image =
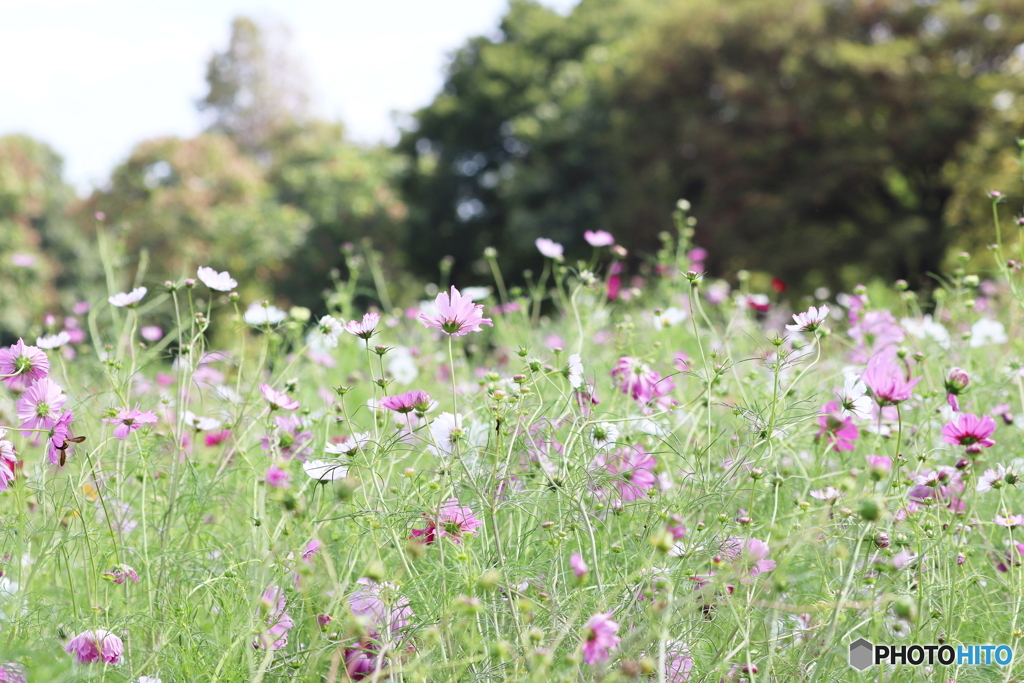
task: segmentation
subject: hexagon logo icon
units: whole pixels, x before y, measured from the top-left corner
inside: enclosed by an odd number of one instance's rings
[[[873,665],[874,661],[873,654],[874,647],[870,642],[863,638],[859,639],[850,643],[849,664],[857,670],[862,671]]]

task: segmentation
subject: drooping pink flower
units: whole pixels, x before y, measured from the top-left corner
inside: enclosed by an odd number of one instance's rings
[[[592,665],[609,660],[610,652],[617,651],[620,639],[616,634],[620,625],[611,619],[612,612],[594,614],[584,625],[583,638],[583,659],[586,664]]]
[[[67,400],[62,388],[51,379],[47,377],[36,382],[29,387],[16,402],[17,417],[23,429],[36,429],[49,430],[56,422],[59,414]]]
[[[569,563],[572,570],[577,579],[583,579],[589,572],[589,567],[579,552],[571,554]]]
[[[427,412],[431,406],[431,400],[428,393],[422,390],[413,390],[397,395],[384,397],[381,401],[381,405],[386,409],[405,414],[415,410],[422,413]]]
[[[290,411],[295,410],[300,407],[300,403],[283,392],[278,391],[266,384],[259,384],[260,392],[270,405],[271,409],[281,409]]]
[[[787,324],[786,329],[793,331],[801,331],[810,332],[816,330],[826,320],[830,310],[827,305],[823,305],[819,308],[812,306],[805,312],[792,315],[796,324]]]
[[[946,379],[945,386],[947,393],[947,401],[951,408],[956,412],[960,411],[958,396],[966,390],[970,383],[970,377],[966,371],[958,367],[952,369]]]
[[[425,543],[432,544],[438,538],[449,537],[455,544],[461,544],[463,537],[467,535],[475,535],[477,528],[483,525],[483,521],[476,518],[471,508],[460,505],[458,500],[454,497],[448,499],[441,507],[438,516],[433,512],[422,514],[427,523],[427,527],[423,529],[412,530],[412,537],[422,537]]]
[[[619,498],[627,502],[639,499],[646,496],[655,485],[657,480],[654,470],[657,464],[655,458],[638,446],[632,446],[619,449],[612,455],[602,453],[597,456],[594,463],[596,467],[604,470],[612,475],[616,475],[614,483]]]
[[[124,564],[120,564],[115,566],[103,574],[104,577],[116,584],[122,584],[128,579],[137,584],[140,580],[136,571],[131,566]]]
[[[491,319],[482,317],[483,305],[475,304],[471,298],[462,296],[453,285],[449,293],[439,292],[434,302],[438,312],[436,315],[420,314],[420,319],[426,327],[438,327],[445,333],[452,336],[458,336],[481,330],[480,325],[486,325],[493,326]]]
[[[275,585],[271,585],[265,590],[255,616],[262,616],[264,623],[269,627],[258,635],[252,646],[258,649],[279,649],[285,647],[288,642],[288,632],[294,627],[294,622],[291,616],[285,612],[287,602],[283,590]]]
[[[754,577],[772,570],[776,568],[776,562],[767,558],[770,552],[769,546],[762,541],[754,538],[743,539],[733,536],[722,543],[721,549],[727,560],[735,566],[740,573]]]
[[[159,420],[156,414],[151,411],[140,411],[137,407],[134,409],[124,409],[119,411],[115,417],[109,418],[105,418],[104,422],[116,425],[113,433],[113,437],[123,440],[132,432],[136,431],[145,424],[156,424]]]
[[[100,662],[113,665],[120,664],[123,653],[123,642],[118,636],[104,629],[96,629],[82,632],[73,638],[64,649],[67,653],[75,655],[78,663],[85,664]]]
[[[976,454],[981,453],[981,449],[993,446],[996,442],[990,438],[995,430],[995,422],[989,415],[978,416],[968,413],[958,413],[942,429],[943,441],[950,444],[965,446],[968,454]]]
[[[588,230],[584,232],[584,239],[590,246],[597,247],[610,246],[615,244],[615,238],[611,233],[602,230],[592,231]]]
[[[820,429],[815,439],[823,438],[831,444],[830,449],[836,451],[845,451],[854,450],[855,446],[853,442],[859,438],[859,431],[850,417],[844,416],[839,403],[833,401],[826,404],[819,414],[818,421]]]
[[[0,375],[6,375],[3,380],[9,388],[15,391],[24,391],[35,382],[48,377],[50,366],[48,359],[44,351],[34,346],[25,345],[21,338],[17,343],[7,348],[0,349]]]
[[[235,289],[238,285],[237,281],[231,277],[228,271],[218,272],[212,268],[203,266],[198,268],[197,273],[198,278],[210,289],[218,291],[227,292]]]
[[[363,340],[368,340],[375,334],[375,330],[380,321],[380,314],[375,312],[368,312],[363,315],[361,321],[351,320],[345,324],[344,329],[351,334]]]
[[[863,375],[863,379],[876,401],[881,406],[895,405],[911,398],[912,390],[922,378],[915,378],[909,381],[905,379],[899,366],[893,356],[886,354],[879,354],[872,357]]]
[[[562,245],[550,239],[541,237],[535,240],[535,245],[540,253],[544,256],[556,260],[561,260],[563,257],[564,249]]]
[[[15,471],[18,463],[16,450],[13,443],[7,439],[3,438],[6,434],[6,430],[0,428],[0,492],[8,490],[9,486],[15,480]]]

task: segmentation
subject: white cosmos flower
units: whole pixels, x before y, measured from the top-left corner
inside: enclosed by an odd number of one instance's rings
[[[871,416],[873,401],[867,394],[867,388],[858,375],[854,374],[845,374],[843,391],[837,392],[842,415],[847,416],[854,416],[863,420],[868,420]]]
[[[591,435],[594,447],[600,450],[606,450],[614,446],[618,439],[619,435],[619,429],[614,423],[604,422],[594,424]]]
[[[941,323],[934,321],[930,314],[926,314],[919,320],[912,318],[905,318],[901,319],[900,324],[906,332],[920,339],[932,339],[943,348],[949,348],[950,342],[950,335],[948,331]]]
[[[228,271],[218,272],[209,267],[203,266],[198,268],[197,274],[198,278],[212,290],[223,291],[230,291],[236,288],[238,284],[230,275]]]
[[[324,452],[329,455],[351,455],[371,441],[373,435],[369,432],[355,433],[347,437],[343,437],[341,442],[337,443],[329,443],[325,445]]]
[[[337,348],[339,336],[345,329],[343,323],[329,315],[321,318],[311,336],[311,341],[315,339],[318,345],[322,348]]]
[[[39,337],[36,341],[36,346],[42,349],[50,350],[58,348],[66,344],[70,341],[70,334],[66,331],[62,331],[57,334]]]
[[[653,325],[656,330],[660,330],[664,327],[671,327],[687,320],[688,316],[687,311],[674,307],[669,307],[659,314],[655,314],[653,320]]]
[[[336,462],[327,462],[320,460],[313,460],[303,463],[303,469],[310,478],[323,482],[339,480],[347,477],[348,471],[348,467]]]
[[[247,324],[256,326],[269,325],[275,325],[284,321],[288,315],[285,312],[266,302],[254,302],[249,306],[244,315],[243,319]]]
[[[583,383],[583,374],[584,370],[580,354],[570,354],[568,361],[568,377],[570,385],[573,389],[579,389]]]
[[[139,287],[134,289],[129,293],[122,292],[109,297],[107,302],[116,307],[126,307],[135,305],[145,296],[148,291],[146,287]]]
[[[971,330],[971,335],[969,344],[971,348],[976,348],[991,344],[1005,344],[1008,340],[1004,327],[1001,322],[985,318],[982,318],[972,325]]]
[[[445,412],[439,415],[431,422],[430,429],[431,435],[436,446],[432,445],[427,448],[436,456],[449,456],[453,453],[455,446],[465,435],[462,422],[462,415]]]
[[[403,385],[409,385],[415,380],[419,373],[414,357],[408,348],[403,346],[399,346],[392,348],[389,352],[390,359],[387,367],[390,375],[394,377],[395,381]]]
[[[464,298],[468,298],[475,302],[485,299],[489,296],[491,291],[489,287],[477,286],[470,287],[467,287],[461,290],[461,293]]]

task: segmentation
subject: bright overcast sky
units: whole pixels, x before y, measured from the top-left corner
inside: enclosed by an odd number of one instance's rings
[[[324,116],[342,118],[353,138],[363,141],[394,140],[396,128],[391,111],[409,112],[428,103],[440,87],[447,54],[471,36],[493,32],[508,0],[145,0],[0,0],[0,135],[17,132],[30,134],[52,145],[65,159],[65,175],[82,193],[103,182],[138,140],[160,135],[190,136],[199,133],[201,122],[193,103],[205,94],[205,64],[212,53],[226,48],[232,18],[238,14],[283,21],[292,28],[294,50],[307,68],[316,111]],[[564,14],[577,0],[542,0]]]

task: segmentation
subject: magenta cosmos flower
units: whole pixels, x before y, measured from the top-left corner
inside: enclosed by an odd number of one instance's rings
[[[13,391],[24,391],[35,382],[48,376],[50,365],[45,352],[34,346],[25,345],[21,338],[17,343],[7,348],[0,349],[0,375],[4,375],[3,380]]]
[[[895,405],[910,398],[914,388],[921,378],[917,378],[907,381],[904,377],[900,367],[892,356],[887,354],[877,354],[871,358],[863,376],[863,380],[879,405],[884,406]]]
[[[793,331],[804,331],[808,332],[816,330],[827,318],[830,310],[827,305],[823,305],[819,308],[812,306],[805,312],[792,315],[796,324],[787,324],[786,329]]]
[[[361,321],[351,320],[344,325],[344,329],[351,334],[361,339],[368,340],[374,335],[376,326],[380,323],[380,314],[373,312],[369,312],[364,314]]]
[[[608,660],[611,652],[617,650],[621,639],[616,635],[620,625],[611,619],[612,612],[594,614],[584,625],[583,659],[586,664],[591,665]]]
[[[260,604],[256,611],[256,616],[263,616],[264,622],[268,628],[257,636],[257,640],[253,642],[253,648],[278,649],[285,647],[288,642],[288,632],[293,628],[294,624],[292,617],[285,612],[286,606],[286,599],[282,590],[274,585],[270,585],[262,596]]]
[[[12,442],[3,438],[6,434],[6,430],[0,428],[0,492],[7,490],[15,478],[15,470],[18,463],[16,450]]]
[[[752,538],[744,539],[733,536],[722,543],[721,550],[727,561],[734,565],[740,573],[754,577],[772,570],[776,568],[776,562],[767,558],[770,552],[769,546],[760,540]]]
[[[283,392],[278,391],[266,384],[259,384],[260,392],[270,405],[271,409],[295,410],[300,407],[300,403]]]
[[[25,429],[35,429],[48,430],[56,424],[57,418],[67,399],[61,387],[47,377],[30,386],[22,395],[16,403],[17,418],[21,421],[21,427]]]
[[[833,401],[826,404],[822,409],[818,419],[820,429],[815,439],[824,438],[831,446],[831,450],[838,451],[849,451],[855,448],[853,442],[859,438],[859,430],[853,423],[852,419],[843,415],[839,404]]]
[[[615,239],[613,235],[606,231],[601,230],[593,231],[588,230],[584,232],[584,238],[590,246],[597,247],[610,246],[615,243]]]
[[[431,406],[431,400],[427,392],[420,390],[413,390],[394,396],[388,396],[383,398],[381,402],[382,407],[400,413],[408,413],[414,410],[421,413],[427,412]]]
[[[73,638],[66,647],[65,651],[76,656],[78,664],[86,664],[101,662],[114,665],[120,664],[123,653],[123,642],[119,637],[104,629],[96,629],[82,632]]]
[[[427,523],[427,527],[423,529],[418,529],[411,532],[412,537],[421,537],[425,543],[431,544],[438,538],[449,537],[455,544],[461,544],[463,537],[467,535],[475,535],[477,528],[483,525],[482,521],[476,518],[472,510],[468,507],[460,505],[458,500],[454,497],[448,499],[441,507],[439,516],[432,512],[422,514]]]
[[[482,317],[483,305],[475,304],[470,297],[463,297],[453,285],[449,293],[439,292],[434,302],[438,311],[436,315],[420,314],[420,320],[428,327],[439,327],[444,333],[454,336],[464,335],[470,332],[481,331],[480,325],[485,324],[489,326],[493,326],[491,319]]]
[[[967,454],[976,454],[981,453],[981,449],[993,446],[996,442],[990,438],[996,427],[994,420],[989,415],[978,416],[967,413],[959,413],[942,428],[943,441],[950,444],[965,446]]]
[[[114,437],[123,440],[132,432],[136,431],[145,424],[154,424],[159,421],[156,414],[150,411],[141,411],[136,408],[134,409],[123,409],[118,412],[116,416],[109,418],[105,418],[104,422],[116,425],[113,433]]]
[[[136,571],[130,566],[125,564],[121,564],[115,566],[103,574],[102,576],[116,584],[122,584],[129,579],[134,583],[138,583],[140,580]]]

